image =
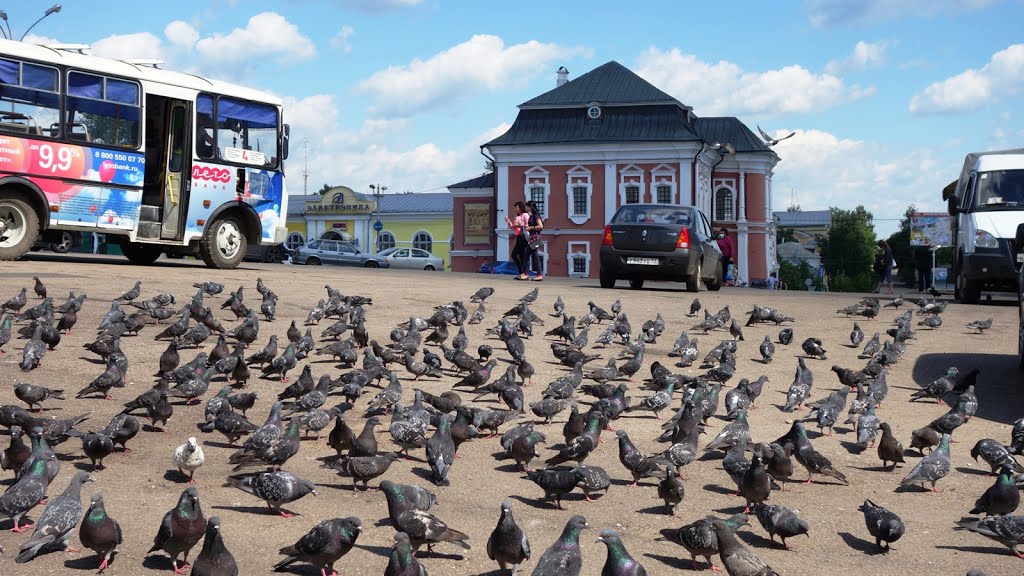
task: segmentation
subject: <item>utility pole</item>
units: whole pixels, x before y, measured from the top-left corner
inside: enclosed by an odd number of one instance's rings
[[[308,137],[303,138],[304,167],[303,174],[303,194],[308,196],[308,181],[309,177],[308,156]]]

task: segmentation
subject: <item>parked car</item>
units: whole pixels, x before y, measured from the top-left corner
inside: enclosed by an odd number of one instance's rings
[[[50,250],[56,253],[61,254],[67,253],[74,245],[80,241],[78,234],[67,231],[49,231],[40,236],[31,250]]]
[[[402,269],[410,269],[432,271],[445,269],[443,259],[424,250],[416,248],[401,248],[396,247],[389,248],[377,253],[376,256],[382,258],[389,263],[391,268]]]
[[[518,270],[514,263],[510,261],[497,261],[495,262],[485,262],[481,264],[477,271],[479,273],[507,274],[508,275],[518,275]]]
[[[268,246],[248,244],[245,259],[243,260],[270,263],[281,263],[290,256],[291,252],[285,244],[270,245]]]
[[[373,268],[387,268],[390,264],[384,259],[376,255],[363,253],[350,242],[335,240],[326,240],[322,239],[312,241],[297,249],[292,256],[293,263],[311,265],[332,264]]]
[[[632,289],[642,289],[645,280],[659,280],[685,282],[688,291],[699,292],[701,282],[705,282],[709,290],[716,291],[722,287],[724,273],[721,252],[713,237],[710,222],[696,207],[658,204],[629,204],[619,208],[604,230],[600,252],[600,284],[604,289],[613,287],[618,279],[628,279]]]

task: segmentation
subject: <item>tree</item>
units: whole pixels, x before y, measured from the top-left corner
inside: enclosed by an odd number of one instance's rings
[[[876,240],[873,224],[873,216],[862,205],[853,210],[847,210],[831,207],[831,225],[826,235],[821,241],[821,249],[824,265],[830,278],[830,289],[834,291],[869,291],[875,288],[875,276],[872,270],[876,248]]]
[[[322,196],[323,195],[331,189],[334,188],[325,182],[317,193]]]
[[[798,204],[794,204],[789,206],[788,206],[786,210],[788,212],[802,212],[802,207]]]
[[[887,240],[898,266],[898,276],[901,281],[912,284],[915,280],[914,252],[917,248],[910,246],[911,227],[910,222],[911,216],[916,210],[916,206],[911,204],[906,210],[900,221],[899,231],[893,233]]]

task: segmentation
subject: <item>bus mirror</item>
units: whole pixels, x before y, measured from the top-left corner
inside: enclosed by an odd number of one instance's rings
[[[948,198],[948,204],[947,211],[952,217],[961,212],[959,204],[960,200],[957,195],[953,195]]]
[[[282,159],[287,159],[289,154],[290,128],[290,124],[284,124],[283,127],[282,138],[281,151],[281,155]]]

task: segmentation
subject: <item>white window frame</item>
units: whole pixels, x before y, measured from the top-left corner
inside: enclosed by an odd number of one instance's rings
[[[738,196],[735,179],[729,178],[716,178],[713,183],[712,190],[712,197],[714,220],[724,222],[735,222],[737,214],[737,206]],[[725,218],[718,212],[718,195],[721,190],[728,190],[731,196],[731,213],[730,218]]]
[[[397,237],[391,232],[387,230],[383,230],[379,232],[375,241],[375,248],[377,252],[388,248],[397,247]],[[381,247],[381,238],[386,236],[390,236],[391,240],[391,246]]]
[[[657,188],[661,186],[669,186],[670,199],[669,204],[681,204],[678,195],[678,187],[676,181],[676,175],[677,171],[671,166],[666,164],[660,164],[651,171],[652,179],[650,187],[650,195],[652,203],[659,203],[657,197]]]
[[[591,253],[589,241],[569,241],[567,244],[567,249],[566,256],[568,277],[587,278],[590,276]],[[585,270],[583,274],[574,272],[573,262],[577,258],[583,258],[585,262]],[[574,250],[582,247],[585,250]]]
[[[291,231],[288,235],[286,239],[285,244],[290,250],[295,250],[303,246],[305,246],[306,242],[305,236],[301,233],[296,231]],[[296,245],[292,240],[297,237],[299,242]]]
[[[639,203],[644,203],[645,175],[643,169],[631,163],[619,171],[619,202],[620,206],[626,205],[626,188],[629,186],[636,186],[640,189],[638,199]]]
[[[566,190],[567,204],[567,216],[574,224],[579,225],[586,223],[591,217],[593,188],[592,181],[592,171],[582,166],[578,165],[567,172]],[[575,204],[574,199],[574,188],[586,188],[586,207],[585,214],[574,214],[574,208]]]
[[[524,177],[524,202],[532,200],[532,189],[542,187],[544,196],[543,203],[543,209],[541,215],[542,220],[546,221],[550,212],[550,172],[538,166],[535,166],[525,172]]]
[[[423,230],[419,230],[413,234],[410,243],[410,247],[416,248],[427,251],[428,253],[433,254],[433,248],[434,240],[432,235],[429,231]],[[430,249],[423,248],[417,245],[417,237],[421,235],[421,234],[426,235],[430,242]]]

